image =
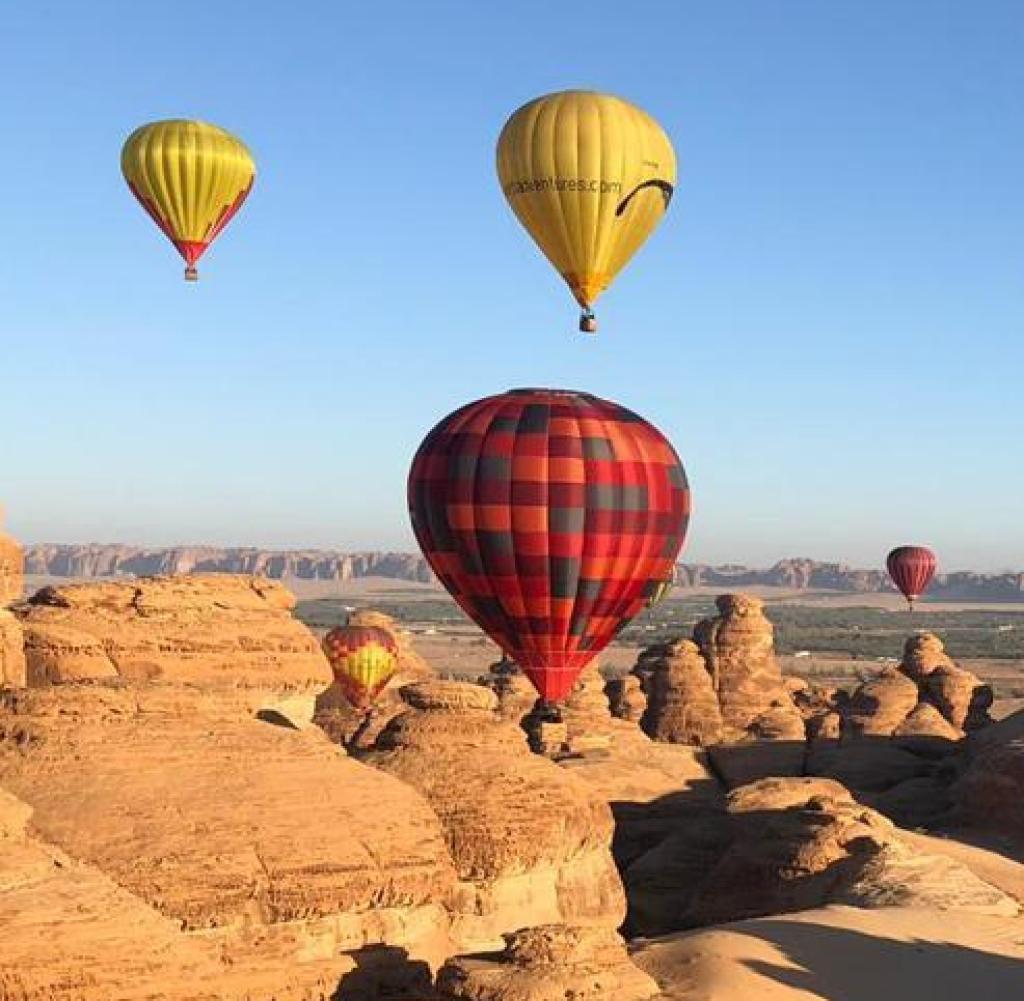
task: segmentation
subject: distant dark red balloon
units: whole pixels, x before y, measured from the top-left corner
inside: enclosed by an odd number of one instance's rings
[[[524,388],[477,401],[452,413],[433,429],[418,449],[409,475],[408,498],[414,533],[434,572],[467,614],[524,670],[544,700],[557,701],[568,695],[580,671],[609,644],[623,624],[648,606],[657,589],[671,576],[689,522],[690,496],[684,469],[671,444],[658,430],[628,409],[584,393]]]
[[[927,589],[935,573],[937,562],[934,554],[929,548],[918,546],[901,546],[891,551],[887,558],[887,569],[894,583],[913,608],[913,602]]]

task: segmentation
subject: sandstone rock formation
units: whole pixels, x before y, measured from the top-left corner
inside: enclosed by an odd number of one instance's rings
[[[503,934],[537,923],[593,924],[614,928],[621,922],[624,911],[622,888],[609,851],[613,821],[607,804],[553,763],[530,752],[522,728],[497,716],[498,698],[487,688],[469,683],[434,681],[406,686],[401,692],[410,709],[392,720],[379,737],[369,761],[420,791],[439,817],[458,872],[459,885],[454,904],[453,935],[466,952],[500,947]]]
[[[921,632],[910,636],[905,642],[903,655],[900,665],[900,671],[918,685],[938,667],[956,667],[954,663],[945,652],[944,645],[939,637],[927,632]]]
[[[760,599],[740,594],[728,594],[717,598],[718,616],[698,622],[694,632],[694,638],[707,665],[718,700],[727,738],[738,739],[750,734],[778,739],[804,740],[805,733],[802,719],[785,685],[773,651],[773,628],[763,611],[763,603]]]
[[[299,693],[321,691],[331,680],[331,671],[312,633],[290,615],[295,599],[282,585],[259,578],[209,575],[192,577],[143,579],[131,582],[83,584],[44,588],[17,610],[24,632],[29,685],[100,679],[158,680],[224,688],[266,688]]]
[[[583,1001],[646,1001],[660,995],[657,983],[630,962],[622,941],[612,929],[552,925],[525,929],[505,936],[505,949],[497,956],[482,958],[467,957],[450,960],[441,970],[436,985],[447,1001]]]
[[[919,691],[915,682],[895,667],[884,668],[873,678],[860,685],[852,695],[845,717],[845,730],[856,736],[891,736],[899,725],[908,717],[919,701]]]
[[[17,955],[30,950],[26,937],[48,922],[48,939],[69,940],[88,915],[107,908],[124,926],[118,937],[105,917],[82,948],[95,964],[74,975],[87,978],[103,964],[139,975],[138,997],[306,997],[328,995],[357,965],[357,953],[376,944],[409,953],[403,968],[424,978],[429,967],[450,955],[447,909],[456,882],[438,818],[413,788],[345,757],[317,731],[263,722],[245,711],[245,694],[168,684],[92,683],[8,691],[0,695],[0,786],[34,809],[30,831],[72,861],[62,873],[36,876],[40,903],[18,927]],[[155,952],[186,976],[194,966],[219,979],[205,992],[198,987],[164,995],[144,967]],[[33,997],[58,997],[62,966],[44,949],[52,965],[32,970]],[[231,972],[248,971],[250,992],[263,967],[274,973],[269,985],[253,994],[231,988]],[[69,999],[136,995],[80,991]],[[5,927],[4,959],[10,954],[11,930]],[[88,901],[98,882],[109,887]],[[202,956],[214,958],[214,969],[207,969]],[[135,928],[142,946],[135,955]]]
[[[23,588],[24,566],[24,556],[20,545],[11,537],[3,532],[3,509],[0,507],[0,609],[21,597]]]
[[[929,633],[918,633],[906,640],[903,659],[898,666],[887,668],[861,685],[853,694],[844,712],[843,736],[930,737],[953,741],[961,739],[967,731],[977,730],[989,724],[988,709],[993,699],[992,690],[969,671],[959,668],[946,654],[941,639]]]
[[[480,680],[494,691],[498,699],[498,713],[504,719],[519,723],[529,714],[537,700],[537,691],[522,670],[512,660],[502,659],[491,666],[489,675]]]
[[[605,681],[600,672],[598,661],[595,657],[581,672],[562,709],[562,716],[566,725],[568,750],[573,753],[583,753],[610,748],[616,727],[605,691]]]
[[[695,643],[688,640],[679,640],[645,651],[645,666],[648,672],[647,685],[647,704],[640,725],[653,739],[674,743],[705,745],[717,742],[722,734],[723,722],[711,676]]]
[[[647,707],[647,700],[639,679],[633,675],[626,676],[608,681],[605,686],[605,693],[608,700],[611,713],[616,718],[635,723],[640,722]]]
[[[681,828],[633,864],[624,874],[630,903],[630,928],[645,935],[838,903],[867,907],[914,905],[1006,915],[1018,914],[1018,903],[950,858],[925,856],[903,842],[890,820],[855,801],[846,789],[831,780],[792,778],[762,780],[731,792],[724,817],[706,816],[701,824]]]
[[[847,708],[848,698],[845,692],[837,688],[815,686],[802,679],[794,678],[785,678],[786,684],[796,706],[803,718],[806,733],[809,740],[823,740],[838,739],[841,734],[843,715]]]

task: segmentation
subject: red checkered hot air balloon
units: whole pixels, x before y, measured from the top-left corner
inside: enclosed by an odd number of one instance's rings
[[[582,668],[607,646],[625,622],[643,610],[672,571],[685,537],[691,504],[685,471],[671,444],[657,429],[626,408],[584,393],[546,389],[519,389],[468,404],[442,420],[423,441],[412,463],[408,487],[410,514],[417,539],[434,572],[468,615],[526,672],[544,701],[555,702],[567,696]]]
[[[899,546],[891,551],[886,559],[888,572],[894,583],[907,600],[911,611],[915,600],[927,589],[935,573],[937,563],[935,554],[925,546]]]

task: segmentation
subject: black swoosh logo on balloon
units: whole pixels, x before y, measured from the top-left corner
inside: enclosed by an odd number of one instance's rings
[[[631,200],[642,190],[646,188],[652,187],[660,190],[664,199],[665,207],[667,209],[674,192],[674,186],[669,182],[659,179],[652,179],[641,183],[634,188],[618,205],[615,212],[616,217],[621,216],[623,214]]]

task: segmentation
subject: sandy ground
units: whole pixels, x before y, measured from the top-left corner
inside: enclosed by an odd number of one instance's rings
[[[834,906],[795,914],[745,921],[647,943],[638,948],[633,959],[661,984],[666,1001],[930,1001],[1013,1001],[1024,996],[1024,923],[1021,919],[904,908],[870,910]]]

